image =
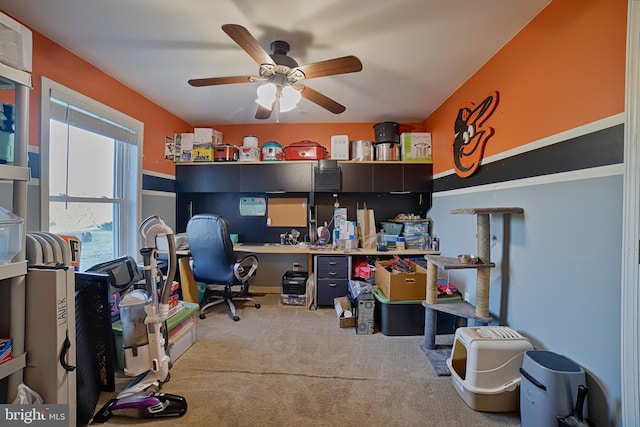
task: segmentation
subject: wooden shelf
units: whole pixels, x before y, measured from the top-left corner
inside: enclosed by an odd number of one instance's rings
[[[473,319],[485,324],[488,324],[494,320],[492,316],[486,317],[481,317],[476,315],[474,306],[465,301],[455,301],[439,302],[436,304],[429,304],[425,301],[421,304],[426,308],[469,319]]]
[[[8,361],[0,364],[0,379],[4,379],[10,375],[19,371],[26,367],[26,353],[21,354],[21,355],[14,357]]]
[[[282,160],[280,161],[206,161],[184,162],[173,162],[177,165],[228,165],[251,164],[282,164],[305,163],[316,163],[320,160]],[[401,161],[403,160],[385,161],[376,160],[370,161],[344,160],[337,160],[337,164],[400,164],[404,165],[417,164],[432,164],[432,161]],[[324,160],[332,160],[330,159],[321,159]]]
[[[487,263],[480,262],[471,264],[472,263],[461,263],[457,258],[451,257],[442,256],[434,255],[425,255],[425,258],[433,264],[445,270],[462,269],[484,269],[491,268],[495,267],[495,263],[491,262]]]
[[[524,208],[514,207],[489,207],[487,208],[457,208],[450,211],[451,214],[470,214],[474,215],[479,214],[524,214]]]
[[[0,280],[2,280],[27,274],[27,260],[17,262],[5,264],[0,264]]]

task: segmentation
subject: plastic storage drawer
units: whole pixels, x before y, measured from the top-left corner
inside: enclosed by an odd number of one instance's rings
[[[317,305],[322,306],[334,306],[334,298],[348,295],[348,288],[350,268],[349,257],[345,256],[316,256],[316,267]]]

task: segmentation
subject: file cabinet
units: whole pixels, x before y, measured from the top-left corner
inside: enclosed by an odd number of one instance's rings
[[[314,269],[316,280],[317,295],[316,300],[318,306],[322,306],[326,305],[333,306],[335,297],[340,297],[348,295],[348,288],[351,266],[351,257],[347,256],[328,256],[318,255],[314,257]]]

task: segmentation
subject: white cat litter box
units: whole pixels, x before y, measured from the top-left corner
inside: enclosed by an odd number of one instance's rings
[[[519,410],[519,387],[521,379],[520,370],[525,352],[534,348],[529,340],[517,332],[507,327],[501,326],[482,326],[480,327],[463,327],[456,330],[451,356],[446,361],[450,371],[455,388],[468,406],[475,410],[487,412],[506,412]]]

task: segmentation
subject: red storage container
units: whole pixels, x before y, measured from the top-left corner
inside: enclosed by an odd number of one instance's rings
[[[284,148],[285,160],[320,160],[325,158],[326,153],[326,149],[318,143],[313,141],[303,140],[304,141],[295,142]]]

